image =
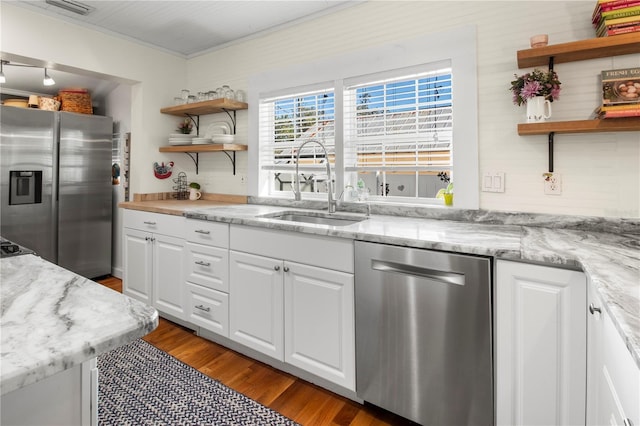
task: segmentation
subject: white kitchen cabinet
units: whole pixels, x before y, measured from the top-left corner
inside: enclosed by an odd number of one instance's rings
[[[349,389],[355,389],[355,359],[354,306],[354,278],[353,274],[289,262],[283,262],[284,281],[285,361]]]
[[[496,264],[495,322],[496,356],[496,421],[498,425],[585,425],[586,360],[586,276],[580,272],[550,267],[500,260]]]
[[[195,325],[225,337],[229,337],[229,252],[228,248],[229,232],[229,224],[192,219],[186,219],[184,236],[187,241],[185,245],[184,267],[185,295],[185,319]]]
[[[123,217],[124,227],[124,264],[123,293],[153,306],[161,313],[167,314],[179,319],[184,319],[184,249],[185,243],[182,237],[184,222],[184,217],[129,210],[125,210]]]
[[[96,367],[96,359],[92,358],[80,364],[39,381],[3,395],[1,399],[0,416],[0,424],[16,426],[50,425],[98,426],[98,371]]]
[[[590,285],[589,298],[589,312],[587,322],[588,331],[587,374],[587,425],[592,426],[612,425],[623,426],[640,425],[640,369],[632,357],[623,340],[604,307],[594,288]]]
[[[230,251],[230,336],[232,340],[282,361],[284,352],[283,309],[283,265],[281,260],[239,252]]]
[[[230,229],[230,336],[234,341],[290,364],[351,390],[355,390],[355,353],[353,259],[353,242],[349,240],[313,236],[232,225]]]

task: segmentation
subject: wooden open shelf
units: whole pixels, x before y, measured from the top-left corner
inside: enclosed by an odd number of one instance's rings
[[[640,53],[640,32],[583,40],[517,51],[517,60],[519,68],[526,68],[547,65],[552,56],[554,64],[630,54]]]
[[[598,119],[587,120],[550,122],[534,123],[524,123],[518,124],[518,134],[522,136],[531,135],[545,135],[553,132],[558,134],[565,133],[583,133],[606,132],[635,131],[640,131],[640,117],[626,117],[624,118]]]
[[[248,109],[248,104],[225,98],[220,98],[218,99],[205,101],[162,108],[160,111],[161,113],[179,116],[196,116],[219,113],[223,112],[240,110],[244,110]]]
[[[209,152],[232,151],[247,151],[247,145],[235,144],[199,144],[197,145],[179,145],[163,146],[159,148],[159,152],[177,152],[192,153]]]
[[[234,176],[236,173],[236,151],[247,151],[247,145],[235,144],[199,144],[197,145],[178,145],[164,146],[159,148],[160,152],[186,153],[193,161],[196,168],[196,176],[199,171],[199,153],[208,152],[222,152],[228,157],[231,162]]]

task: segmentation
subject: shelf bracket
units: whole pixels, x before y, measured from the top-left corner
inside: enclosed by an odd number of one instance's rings
[[[199,153],[195,153],[185,152],[193,161],[195,165],[196,169],[196,175],[198,174],[199,160]],[[192,155],[195,154],[195,157]]]
[[[548,136],[548,156],[549,162],[548,169],[549,173],[553,173],[554,167],[554,136],[555,132],[550,132]]]
[[[549,59],[549,63],[548,67],[550,72],[553,71],[554,67],[554,56],[550,56]]]
[[[232,155],[228,154],[230,153],[226,151],[221,151],[228,157],[231,162],[233,170],[233,175],[236,175],[236,152],[234,151],[232,151]]]
[[[198,115],[192,115],[188,113],[185,113],[185,114],[194,124],[196,128],[196,135],[199,136],[199,122],[200,116]]]
[[[221,109],[228,115],[232,122],[233,126],[233,132],[232,134],[236,135],[236,112],[235,110],[231,111],[233,112],[233,115],[231,115],[230,111],[224,108]]]

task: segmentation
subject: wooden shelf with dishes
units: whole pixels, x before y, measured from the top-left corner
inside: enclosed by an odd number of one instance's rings
[[[549,70],[553,69],[554,64],[640,53],[640,32],[589,39],[517,51],[518,68],[527,68],[549,64]],[[629,117],[625,118],[600,119],[565,121],[554,121],[538,123],[524,123],[518,124],[518,134],[522,136],[547,134],[549,138],[549,172],[553,172],[553,146],[554,134],[610,132],[640,131],[640,117]]]
[[[233,125],[233,135],[236,131],[236,111],[248,109],[248,104],[246,103],[224,98],[217,99],[198,102],[162,108],[161,113],[190,118],[194,123],[196,127],[196,134],[199,134],[199,121],[200,115],[206,115],[220,113],[225,113],[231,118]],[[213,143],[211,144],[205,144],[177,145],[163,146],[159,148],[159,152],[178,152],[188,154],[192,159],[196,167],[196,174],[198,174],[199,157],[199,153],[208,152],[222,152],[228,157],[232,164],[234,176],[236,173],[236,151],[247,151],[247,145],[231,143]]]

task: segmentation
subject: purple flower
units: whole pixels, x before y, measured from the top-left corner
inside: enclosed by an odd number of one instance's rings
[[[520,94],[523,99],[527,99],[532,98],[536,96],[538,96],[539,92],[542,87],[541,83],[537,81],[529,81],[524,84],[524,86]]]
[[[559,97],[560,92],[560,88],[558,85],[554,85],[551,91],[551,96],[553,100],[557,100]]]

